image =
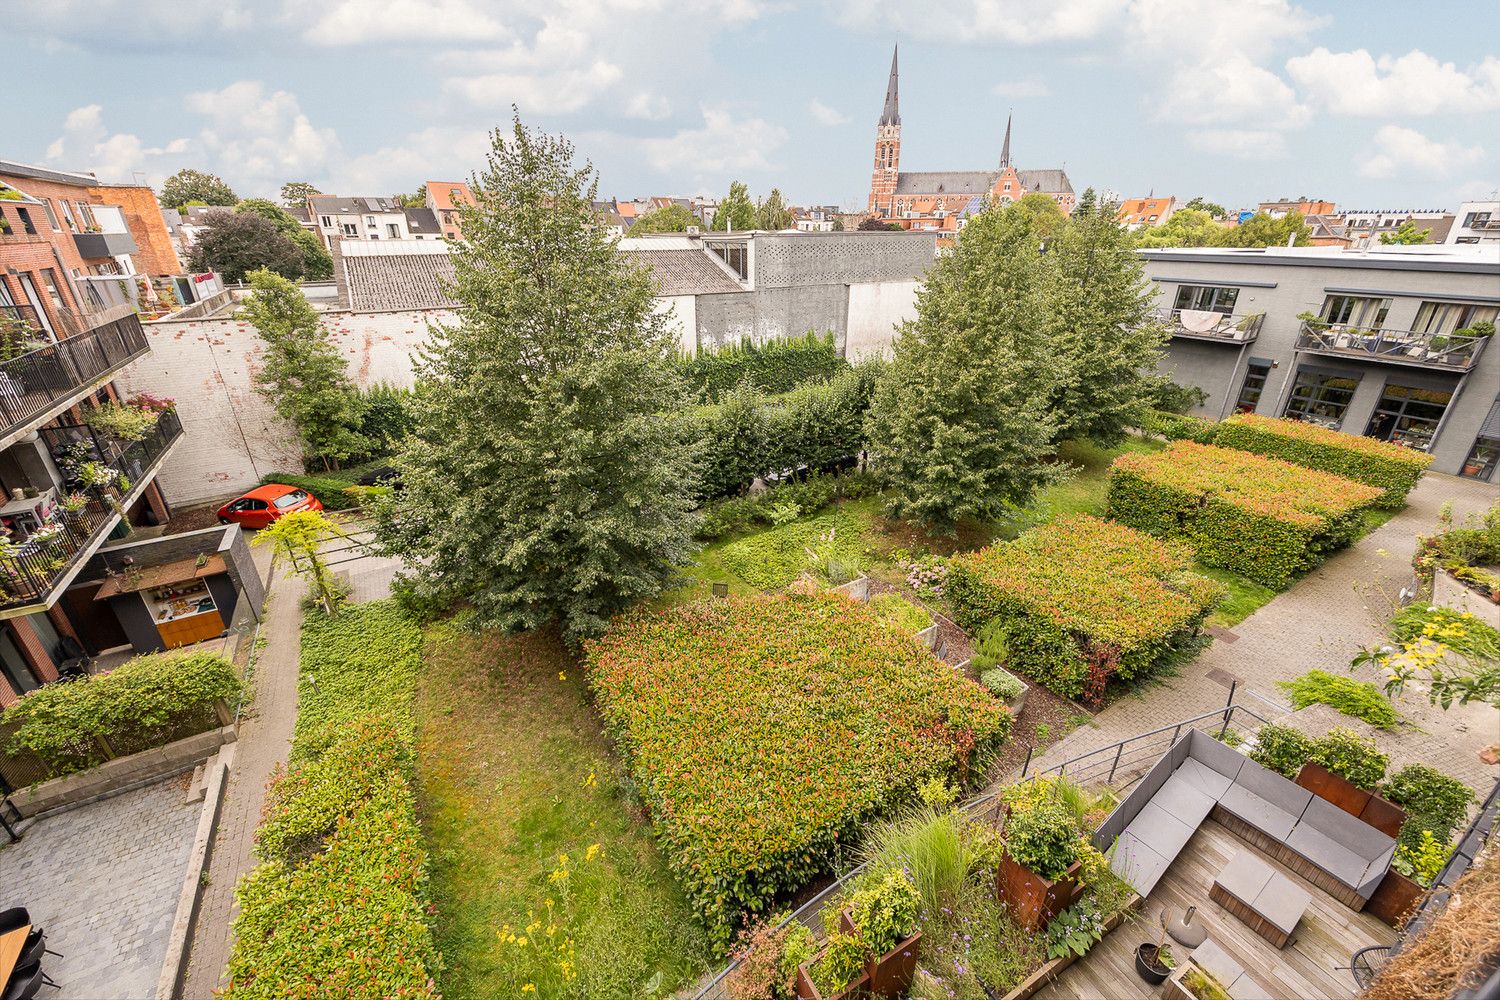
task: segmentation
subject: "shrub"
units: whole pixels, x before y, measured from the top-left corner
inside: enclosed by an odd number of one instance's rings
[[[808,549],[814,549],[832,532],[832,537],[828,543],[831,557],[849,567],[856,565],[863,550],[862,523],[854,516],[837,510],[807,520],[785,525],[730,543],[720,551],[720,561],[725,568],[755,588],[768,591],[785,587],[814,561]]]
[[[1327,704],[1343,714],[1355,717],[1382,729],[1393,729],[1401,719],[1390,700],[1373,684],[1315,669],[1291,681],[1278,681],[1276,685],[1289,693],[1295,709],[1299,710],[1314,704]]]
[[[1170,440],[1189,440],[1204,444],[1214,443],[1219,424],[1204,418],[1158,410],[1148,410],[1142,421],[1141,431],[1148,435],[1160,436]]]
[[[872,597],[869,602],[870,608],[882,622],[903,632],[914,634],[933,625],[933,618],[926,610],[911,603],[897,593],[884,593]]]
[[[1045,880],[1057,880],[1078,859],[1080,840],[1074,817],[1064,806],[1049,798],[1031,803],[1027,809],[1014,809],[1005,826],[1006,851],[1014,861]]]
[[[1407,812],[1407,818],[1401,829],[1399,839],[1412,850],[1421,849],[1421,832],[1428,831],[1442,843],[1447,844],[1466,816],[1468,807],[1475,797],[1467,785],[1426,765],[1412,763],[1391,776],[1382,789],[1382,794]]]
[[[1379,491],[1348,479],[1242,451],[1179,441],[1164,451],[1151,454],[1123,454],[1114,461],[1108,487],[1108,515],[1125,524],[1162,537],[1178,537],[1190,542],[1204,564],[1232,570],[1267,586],[1282,587],[1355,538],[1360,530],[1362,513],[1379,497]]]
[[[1382,490],[1378,503],[1381,507],[1400,508],[1433,457],[1421,451],[1359,435],[1343,433],[1304,422],[1255,414],[1237,414],[1221,422],[1215,444],[1292,462],[1300,466],[1335,474]]]
[[[1024,683],[1004,669],[997,667],[993,667],[984,671],[980,677],[980,683],[999,698],[1008,703],[1013,701],[1023,693],[1026,688]]]
[[[586,644],[590,679],[606,729],[618,746],[649,810],[666,858],[706,924],[723,944],[739,915],[768,913],[775,900],[829,869],[867,821],[910,799],[917,785],[933,774],[955,774],[961,781],[992,754],[1009,729],[1008,713],[977,685],[959,676],[916,643],[882,626],[868,607],[839,597],[791,595],[707,601],[656,613],[626,613],[604,638]]]
[[[916,887],[923,911],[930,914],[940,912],[943,907],[954,908],[978,858],[971,835],[981,824],[971,824],[954,810],[930,805],[916,808],[875,826],[861,845],[860,858],[871,872],[899,868],[909,873]],[[986,830],[994,829],[983,823]]]
[[[1006,648],[1009,664],[1065,697],[1102,694],[1103,682],[1111,673],[1128,680],[1145,674],[1197,629],[1224,592],[1218,584],[1187,571],[1191,561],[1184,548],[1091,516],[1073,515],[1028,531],[1018,539],[952,559],[946,585],[960,623],[973,632],[983,631]]]
[[[690,393],[703,402],[720,402],[734,387],[745,384],[764,392],[783,393],[809,382],[827,379],[848,368],[848,363],[840,356],[833,333],[819,335],[809,332],[801,337],[773,340],[757,345],[747,338],[738,344],[699,352],[692,356],[679,355],[674,361]]]
[[[741,932],[732,957],[737,964],[723,983],[730,1000],[795,1000],[796,967],[816,953],[816,942],[810,928],[794,919],[782,927],[788,915],[783,913],[755,923]]]
[[[1438,840],[1430,829],[1422,828],[1418,833],[1414,843],[1404,840],[1398,844],[1392,864],[1397,871],[1424,886],[1430,886],[1448,859],[1450,850],[1447,844]]]
[[[154,653],[135,657],[113,670],[65,683],[49,684],[29,693],[0,714],[0,725],[15,728],[6,748],[10,752],[30,751],[43,761],[55,777],[87,769],[105,760],[101,740],[107,740],[113,756],[127,756],[215,728],[220,724],[213,703],[235,699],[242,686],[230,662],[215,653]]]
[[[864,885],[849,895],[847,906],[857,935],[874,955],[883,956],[911,934],[916,925],[921,908],[921,898],[910,874],[899,868],[894,868],[864,880]]]
[[[1471,518],[1461,527],[1452,527],[1434,536],[1418,536],[1418,548],[1413,561],[1417,574],[1424,582],[1431,583],[1436,569],[1442,568],[1473,589],[1483,594],[1496,603],[1500,603],[1500,576],[1481,567],[1500,563],[1500,501],[1486,511],[1482,518]]]
[[[1252,760],[1289,779],[1295,779],[1302,766],[1310,759],[1314,751],[1313,741],[1298,730],[1273,724],[1266,724],[1259,729],[1255,746],[1249,755]]]
[[[327,476],[315,476],[275,472],[262,478],[261,484],[282,484],[306,490],[318,499],[326,509],[332,511],[354,509],[360,505],[361,499],[356,495],[346,492],[353,484],[349,481]]]
[[[1309,760],[1344,778],[1359,788],[1374,789],[1384,777],[1388,763],[1388,756],[1379,751],[1372,740],[1344,727],[1335,727],[1322,738],[1314,741]]]
[[[776,526],[817,513],[840,497],[853,498],[862,494],[871,481],[868,476],[853,471],[834,476],[814,473],[805,479],[782,482],[762,493],[724,498],[704,506],[703,518],[697,534],[700,539],[711,541],[757,526]]]
[[[1500,631],[1470,613],[1446,607],[1416,603],[1401,609],[1392,619],[1389,626],[1389,636],[1396,644],[1407,645],[1424,639],[1440,644],[1468,659],[1477,662],[1500,660]]]

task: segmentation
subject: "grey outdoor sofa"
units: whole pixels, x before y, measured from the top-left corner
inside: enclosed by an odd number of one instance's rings
[[[1143,896],[1148,894],[1204,820],[1211,817],[1355,910],[1362,909],[1382,882],[1394,855],[1396,840],[1271,770],[1267,769],[1201,731],[1191,730],[1178,739],[1116,808],[1094,835],[1094,845],[1104,851],[1114,845],[1112,869]]]

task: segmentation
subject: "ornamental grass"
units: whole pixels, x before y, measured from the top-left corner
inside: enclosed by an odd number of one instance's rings
[[[784,594],[702,602],[655,613],[636,612],[619,619],[606,636],[587,645],[590,679],[602,715],[638,786],[669,864],[721,948],[743,916],[768,913],[778,901],[834,867],[867,821],[910,799],[917,785],[936,774],[964,779],[978,773],[1009,731],[1010,717],[999,701],[937,659],[914,639],[883,624],[869,608],[835,595]]]
[[[1215,444],[1292,462],[1302,466],[1335,474],[1378,488],[1383,492],[1377,505],[1392,508],[1402,507],[1408,494],[1433,459],[1430,454],[1400,445],[1360,435],[1344,433],[1302,421],[1251,414],[1237,414],[1220,423],[1214,438]]]

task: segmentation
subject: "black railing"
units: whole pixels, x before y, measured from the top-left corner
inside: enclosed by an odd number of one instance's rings
[[[130,313],[35,350],[0,361],[0,437],[25,428],[33,420],[44,419],[48,411],[149,350],[149,343],[138,318]],[[5,307],[8,316],[11,310],[28,310],[33,320],[36,314],[27,307]]]
[[[1297,349],[1362,359],[1458,370],[1468,369],[1474,366],[1489,338],[1454,334],[1434,334],[1387,328],[1363,328],[1355,326],[1303,321],[1297,343]]]
[[[98,455],[80,454],[81,460],[100,462],[126,478],[123,488],[94,488],[82,510],[69,512],[59,508],[48,524],[24,541],[6,542],[0,552],[0,611],[45,601],[60,579],[99,545],[107,528],[121,511],[122,500],[139,488],[146,472],[182,434],[181,423],[174,412],[164,412],[144,439],[121,445],[103,442],[86,428],[55,428],[43,432],[49,444],[92,442]],[[71,471],[66,488],[72,488],[76,482]]]
[[[1173,337],[1244,343],[1256,340],[1264,321],[1265,313],[1237,314],[1223,314],[1215,321],[1205,312],[1188,310],[1188,322],[1184,322],[1182,314],[1185,310],[1172,309],[1165,312],[1162,317],[1171,327]]]

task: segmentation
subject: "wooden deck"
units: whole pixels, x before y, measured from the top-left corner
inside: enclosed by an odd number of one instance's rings
[[[1162,988],[1148,985],[1134,970],[1134,950],[1140,943],[1157,940],[1164,907],[1175,915],[1190,905],[1199,906],[1194,922],[1202,922],[1212,939],[1278,1000],[1340,1000],[1356,996],[1357,988],[1347,967],[1352,953],[1365,946],[1392,943],[1396,932],[1372,916],[1353,911],[1272,858],[1250,847],[1216,822],[1206,820],[1143,903],[1140,920],[1120,926],[1036,996],[1048,1000],[1156,1000]],[[1312,902],[1286,948],[1278,950],[1209,899],[1209,888],[1218,872],[1241,847],[1251,851],[1313,895]],[[1171,943],[1179,958],[1189,952],[1185,947]]]

